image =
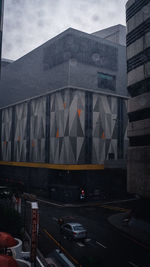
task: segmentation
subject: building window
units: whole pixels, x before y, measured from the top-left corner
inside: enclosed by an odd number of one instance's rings
[[[116,85],[116,77],[112,75],[102,73],[98,73],[98,87],[102,89],[103,89],[113,90],[114,92]]]

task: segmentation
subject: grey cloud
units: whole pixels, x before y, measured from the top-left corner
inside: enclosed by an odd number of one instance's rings
[[[91,33],[112,25],[122,23],[120,24],[125,24],[125,8],[126,0],[75,0],[7,0],[5,2],[4,19],[3,42],[3,49],[2,54],[4,58],[17,59],[49,39],[53,37],[69,27],[72,27],[79,30]]]

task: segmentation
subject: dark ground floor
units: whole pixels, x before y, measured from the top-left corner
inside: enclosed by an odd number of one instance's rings
[[[26,192],[34,193],[41,196],[46,197],[52,200],[67,202],[72,202],[81,200],[86,199],[110,199],[121,198],[127,194],[126,177],[126,170],[121,169],[119,170],[116,169],[108,170],[59,170],[39,168],[24,167],[12,166],[4,166],[0,165],[0,183],[10,185],[19,190]]]

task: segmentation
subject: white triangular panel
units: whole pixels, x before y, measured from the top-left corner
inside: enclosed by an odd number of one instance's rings
[[[79,157],[83,143],[84,143],[84,137],[77,137],[77,147],[76,160],[78,162]]]

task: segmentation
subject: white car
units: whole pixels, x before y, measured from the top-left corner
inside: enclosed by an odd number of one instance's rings
[[[87,231],[81,224],[72,222],[71,223],[67,223],[62,225],[61,228],[61,233],[68,238],[73,239],[86,239],[87,235]]]

